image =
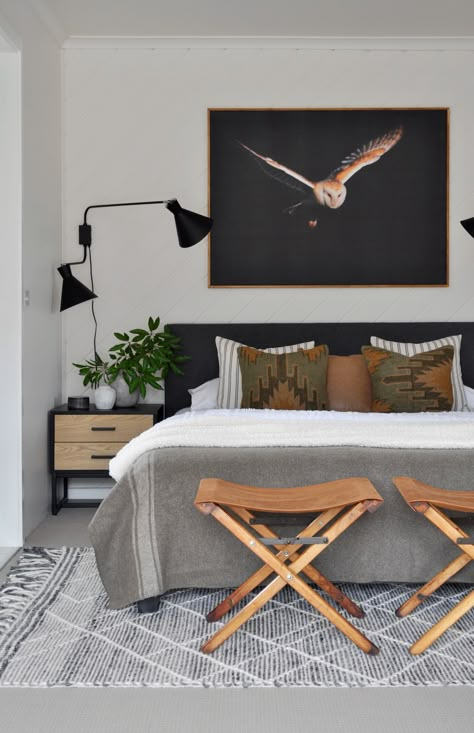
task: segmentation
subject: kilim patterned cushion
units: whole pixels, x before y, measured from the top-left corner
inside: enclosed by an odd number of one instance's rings
[[[238,348],[242,382],[242,408],[298,410],[328,410],[327,383],[328,348],[326,345],[318,345],[313,348],[306,350],[301,349],[294,353],[271,354],[245,346]]]
[[[242,390],[240,369],[238,355],[238,348],[247,345],[223,337],[217,336],[215,340],[219,364],[219,379],[217,399],[217,408],[233,409],[240,408],[242,397]],[[276,347],[269,347],[267,348],[257,347],[259,350],[274,354],[279,354],[289,352],[295,352],[299,349],[309,349],[315,346],[315,341],[309,341],[296,344]]]
[[[409,357],[372,346],[363,346],[362,352],[367,364],[372,383],[372,412],[408,412],[451,411],[453,403],[453,393],[451,375],[454,352],[453,346],[446,346],[428,352],[420,353]]]
[[[453,369],[451,374],[453,386],[453,410],[458,411],[467,409],[467,399],[463,382],[461,367],[461,349],[462,335],[449,336],[426,342],[416,343],[399,342],[386,340],[376,336],[372,336],[369,343],[373,346],[408,356],[413,356],[421,352],[425,352],[451,345],[454,349]]]

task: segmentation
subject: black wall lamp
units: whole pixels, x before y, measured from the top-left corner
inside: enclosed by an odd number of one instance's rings
[[[86,301],[92,300],[98,296],[93,291],[94,287],[91,254],[90,249],[92,242],[92,228],[87,222],[87,214],[91,209],[130,206],[152,205],[163,204],[174,215],[179,245],[184,248],[190,247],[201,241],[211,230],[213,222],[211,218],[202,215],[182,208],[176,199],[158,201],[148,201],[91,205],[85,209],[83,222],[79,227],[79,244],[84,247],[84,255],[81,261],[62,264],[57,270],[63,279],[60,309],[62,311]],[[71,265],[82,264],[86,261],[88,251],[89,253],[91,284],[92,290],[83,285],[72,273]],[[94,307],[92,303],[92,310],[95,321]]]
[[[473,217],[460,221],[461,224],[468,233],[473,237],[474,237],[474,217]]]

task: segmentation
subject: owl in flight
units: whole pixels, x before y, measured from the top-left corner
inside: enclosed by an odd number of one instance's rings
[[[262,155],[240,142],[241,146],[256,158],[263,171],[271,177],[298,191],[308,194],[308,189],[311,189],[312,195],[284,210],[291,215],[300,207],[318,205],[335,209],[341,207],[345,200],[347,193],[345,183],[356,173],[364,167],[375,163],[386,153],[398,143],[404,133],[401,126],[371,141],[344,158],[339,166],[331,172],[327,178],[315,182],[311,180],[270,158]],[[311,219],[307,222],[310,228],[316,227],[318,219]]]

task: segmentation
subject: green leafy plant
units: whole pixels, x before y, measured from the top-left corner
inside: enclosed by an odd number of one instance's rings
[[[163,331],[159,331],[160,319],[149,317],[148,322],[148,329],[135,328],[127,332],[114,332],[117,342],[108,351],[110,362],[104,362],[97,354],[95,359],[87,361],[83,364],[74,364],[79,370],[85,385],[97,386],[102,379],[108,383],[112,383],[121,373],[131,393],[138,389],[141,396],[145,398],[148,385],[159,390],[163,389],[161,382],[168,374],[170,370],[175,374],[179,375],[183,373],[179,365],[190,358],[176,353],[180,346],[180,340],[166,325]]]
[[[111,379],[110,368],[108,362],[103,361],[97,353],[94,358],[87,360],[82,364],[73,363],[73,366],[79,369],[79,373],[83,378],[84,387],[90,385],[91,387],[96,388],[100,386],[101,382],[110,383]]]

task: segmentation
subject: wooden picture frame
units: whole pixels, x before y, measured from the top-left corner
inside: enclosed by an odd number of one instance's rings
[[[208,109],[209,209],[214,222],[208,245],[208,284],[209,288],[300,287],[445,287],[449,285],[449,108],[241,108],[212,108]]]

